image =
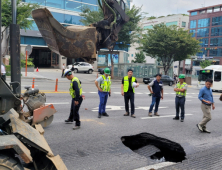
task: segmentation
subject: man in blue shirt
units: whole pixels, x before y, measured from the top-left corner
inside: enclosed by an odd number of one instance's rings
[[[148,116],[152,117],[152,111],[155,104],[154,116],[159,116],[158,112],[159,102],[160,104],[160,99],[163,99],[163,84],[161,80],[161,74],[157,74],[156,76],[156,80],[152,81],[148,86],[148,88],[150,92],[152,95],[152,103],[151,103],[149,111]],[[152,86],[152,91],[151,89]]]
[[[211,85],[212,87],[213,81],[211,79],[207,79],[205,83],[205,87],[204,87],[200,90],[198,98],[202,102],[201,107],[201,108],[203,112],[203,117],[202,121],[198,124],[197,125],[198,129],[202,132],[210,133],[211,132],[206,129],[206,125],[211,119],[211,106],[214,111],[215,107],[212,92]]]

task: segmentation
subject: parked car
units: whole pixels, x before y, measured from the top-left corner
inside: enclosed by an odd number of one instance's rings
[[[104,74],[104,69],[107,68],[107,67],[104,68],[99,68],[98,71],[100,74]],[[112,69],[112,68],[110,65],[108,68],[110,69],[110,73]]]
[[[174,83],[174,79],[169,76],[165,75],[162,75],[161,80],[165,86],[166,85],[172,86]],[[153,76],[149,78],[143,78],[143,82],[146,84],[150,83],[151,82],[157,78],[154,76]]]
[[[67,68],[68,69],[72,70],[73,72],[74,70],[74,73],[82,72],[92,74],[92,73],[94,70],[93,66],[91,64],[84,62],[77,62],[72,65],[68,65]],[[73,67],[74,65],[74,69]]]

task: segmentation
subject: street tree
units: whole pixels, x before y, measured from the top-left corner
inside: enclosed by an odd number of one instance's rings
[[[162,63],[165,74],[167,75],[169,70],[172,65],[174,61],[181,61],[186,59],[200,51],[200,42],[194,38],[193,39],[192,34],[182,28],[178,28],[176,25],[170,26],[166,26],[164,23],[157,25],[153,25],[153,29],[147,29],[145,35],[144,33],[140,41],[142,46],[138,49],[142,49],[147,55],[153,57],[151,58],[159,59]]]
[[[146,62],[144,53],[143,52],[143,51],[138,52],[140,53],[135,53],[135,60],[132,60],[133,63],[145,63]]]
[[[202,69],[203,69],[211,65],[212,65],[212,61],[208,60],[204,60],[200,62],[200,65]]]
[[[30,19],[29,19],[31,15],[32,10],[39,8],[39,6],[38,4],[30,3],[25,2],[25,3],[21,0],[17,0],[17,23],[20,27],[20,29],[31,29],[34,21]],[[4,38],[7,40],[7,44],[9,44],[9,35],[6,37],[3,36],[5,31],[9,28],[10,24],[12,24],[12,12],[11,1],[7,0],[1,0],[2,2],[2,27],[4,27],[4,28],[1,33],[3,40]],[[5,55],[6,53],[8,48],[6,48],[6,51],[2,54]]]
[[[126,9],[126,13],[129,17],[130,18],[129,22],[126,23],[121,30],[118,35],[118,40],[116,44],[116,46],[117,44],[119,49],[123,50],[130,47],[130,44],[132,44],[138,41],[139,36],[142,32],[142,30],[140,26],[139,27],[139,22],[141,21],[143,17],[143,13],[141,12],[142,8],[141,10],[142,7],[131,6],[133,7],[130,9]],[[83,8],[82,13],[79,15],[83,17],[82,21],[81,19],[80,21],[85,25],[89,25],[93,23],[103,20],[104,17],[103,12],[100,8],[98,11],[94,11],[89,8],[85,7],[87,8]],[[111,61],[112,71],[111,75],[113,78],[113,59],[111,56]],[[109,55],[112,56],[114,55]]]

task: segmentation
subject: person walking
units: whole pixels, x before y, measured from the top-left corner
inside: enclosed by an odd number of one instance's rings
[[[65,65],[63,62],[62,71],[62,77],[61,75],[62,79],[64,77]]]
[[[187,83],[185,81],[185,76],[184,74],[180,74],[179,77],[179,81],[176,85],[174,89],[174,90],[176,93],[175,103],[176,107],[176,117],[172,118],[175,120],[179,120],[179,113],[181,108],[181,122],[183,122],[185,117],[185,105],[187,89]]]
[[[137,81],[135,77],[133,77],[133,70],[131,69],[128,70],[128,75],[122,78],[124,79],[122,79],[121,92],[122,96],[124,96],[125,105],[125,109],[126,113],[125,112],[124,116],[129,116],[129,101],[130,99],[131,111],[131,116],[132,118],[136,118],[135,113],[134,97],[135,91],[135,87],[138,87],[139,86],[139,82],[138,84]]]
[[[83,100],[82,95],[82,89],[80,80],[76,77],[73,76],[71,70],[68,70],[68,69],[64,71],[64,76],[69,80],[71,80],[70,87],[70,89],[69,89],[71,97],[72,97],[71,106],[69,118],[66,120],[64,121],[67,123],[72,123],[74,119],[75,123],[76,121],[74,128],[73,126],[73,130],[79,129],[81,124],[80,120],[79,111],[81,104]]]
[[[6,81],[6,70],[4,65],[2,63],[1,66],[1,75],[3,80]]]
[[[154,116],[161,116],[158,113],[158,109],[160,101],[160,99],[163,99],[163,84],[161,80],[162,75],[161,74],[157,74],[156,77],[156,79],[151,82],[148,86],[148,90],[149,90],[152,96],[152,102],[150,106],[148,116],[152,117],[152,113],[154,105],[155,105]],[[152,86],[152,90],[151,88]]]
[[[111,96],[111,79],[109,75],[110,75],[110,70],[109,68],[105,68],[104,70],[104,74],[99,77],[95,80],[95,84],[98,89],[98,94],[100,98],[100,101],[98,114],[98,118],[102,118],[100,117],[103,116],[109,117],[109,116],[106,112],[106,106],[108,98],[108,95]]]
[[[206,129],[206,125],[211,119],[211,106],[214,111],[215,108],[214,101],[211,87],[213,83],[213,80],[209,79],[207,79],[205,83],[205,86],[200,90],[198,98],[202,102],[201,105],[201,109],[203,113],[203,117],[202,121],[198,124],[197,123],[197,127],[201,132],[212,133]]]

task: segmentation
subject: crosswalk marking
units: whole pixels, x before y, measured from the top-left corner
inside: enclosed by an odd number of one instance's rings
[[[145,95],[143,94],[147,95],[151,93],[148,92],[135,92],[136,95]],[[164,93],[164,95],[176,95],[176,93]],[[185,93],[188,95],[197,95],[200,93]],[[98,92],[82,92],[85,93],[95,94]],[[114,94],[121,94],[121,92],[111,92]]]

